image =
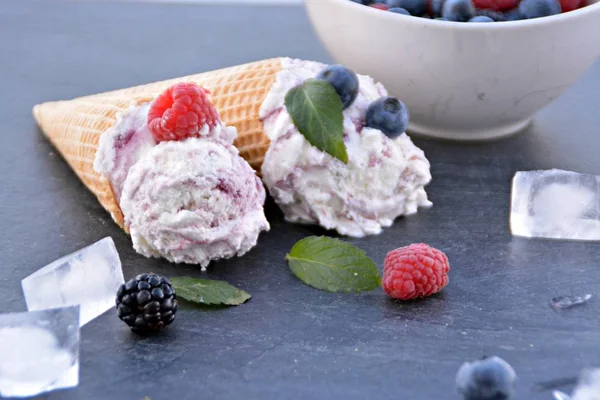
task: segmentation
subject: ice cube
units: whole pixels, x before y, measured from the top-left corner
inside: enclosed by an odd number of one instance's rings
[[[572,400],[600,400],[600,369],[588,369],[583,371],[581,375],[577,386],[572,396]]]
[[[560,170],[517,172],[513,179],[510,224],[512,234],[517,236],[575,240],[600,240],[600,178],[595,176]]]
[[[79,306],[22,313],[0,314],[0,395],[6,397],[27,397],[53,390],[77,386],[79,378],[78,350],[79,344]]]
[[[563,392],[559,391],[553,391],[553,396],[555,400],[571,400],[571,397],[567,394]]]
[[[87,247],[53,262],[22,280],[22,285],[28,309],[32,311],[76,305],[80,305],[80,321],[81,327],[114,306],[117,288],[124,282],[120,259],[112,239],[107,237]]]

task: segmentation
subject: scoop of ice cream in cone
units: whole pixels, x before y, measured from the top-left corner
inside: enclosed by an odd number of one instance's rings
[[[154,147],[132,167],[125,182],[121,202],[126,224],[129,228],[135,249],[145,256],[162,256],[173,262],[197,263],[206,268],[211,260],[242,255],[255,246],[260,232],[270,228],[263,211],[265,191],[259,178],[234,147],[211,140],[191,138],[183,141],[165,141]]]
[[[184,82],[169,87],[153,101],[133,106],[118,118],[116,124],[101,136],[94,165],[97,172],[108,178],[124,215],[125,225],[129,230],[135,250],[148,257],[163,257],[171,261],[199,264],[204,268],[213,260],[242,255],[256,245],[260,232],[270,228],[263,211],[265,192],[260,179],[232,145],[237,134],[235,128],[225,126],[210,101],[208,92],[194,83]]]

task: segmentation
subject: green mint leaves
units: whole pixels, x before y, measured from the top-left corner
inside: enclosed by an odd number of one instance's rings
[[[349,162],[345,144],[343,140],[343,106],[340,98],[333,86],[324,80],[308,79],[301,85],[290,90],[285,97],[285,103],[287,110],[299,132],[305,137],[310,144],[345,163]]]
[[[227,305],[234,306],[242,304],[251,298],[251,295],[244,291],[233,286],[226,282],[222,281],[201,279],[189,277],[175,277],[170,280],[176,291],[177,296],[189,301],[205,305]]]
[[[374,262],[361,250],[340,240],[327,237],[310,236],[299,241],[293,246],[286,258],[293,273],[306,284],[315,288],[332,292],[359,292],[373,290],[381,286],[381,277]]]

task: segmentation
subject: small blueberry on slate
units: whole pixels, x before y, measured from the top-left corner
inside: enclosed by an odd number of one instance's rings
[[[395,97],[383,97],[373,102],[368,108],[366,114],[366,124],[368,127],[381,130],[387,136],[393,139],[397,137],[407,129],[409,124],[409,113],[407,107]]]
[[[522,16],[526,19],[539,18],[553,15],[560,14],[562,10],[560,4],[558,0],[523,0],[519,5],[519,10]]]
[[[465,22],[469,20],[475,16],[475,8],[471,0],[447,0],[444,4],[442,11],[442,16],[450,21]]]
[[[359,87],[359,83],[358,76],[351,70],[341,65],[332,65],[327,67],[317,75],[317,79],[324,80],[330,83],[334,88],[338,94],[342,102],[344,109],[348,108],[354,101],[358,95]]]
[[[513,368],[505,361],[499,357],[495,357],[486,358],[472,362],[467,362],[462,365],[459,370],[456,377],[456,384],[459,393],[463,396],[464,400],[505,400],[509,399],[514,395],[515,387],[516,374]]]

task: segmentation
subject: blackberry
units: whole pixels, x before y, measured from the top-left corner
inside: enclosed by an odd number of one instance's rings
[[[125,322],[134,332],[145,333],[158,331],[173,322],[177,309],[177,303],[175,290],[167,278],[151,273],[149,274],[141,274],[121,285],[117,291],[116,306],[119,318]]]

